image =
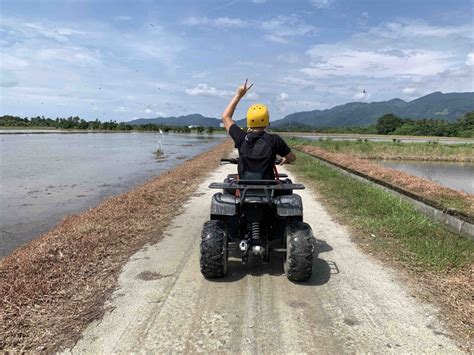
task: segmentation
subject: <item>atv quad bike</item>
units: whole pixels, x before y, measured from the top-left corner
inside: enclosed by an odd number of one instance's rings
[[[281,252],[285,253],[284,270],[289,280],[296,281],[305,281],[311,277],[313,264],[314,238],[311,228],[308,224],[303,222],[303,209],[301,197],[292,191],[304,189],[303,184],[295,184],[282,173],[274,180],[260,180],[238,179],[238,174],[231,174],[221,183],[212,183],[208,186],[212,189],[223,189],[212,197],[210,220],[205,222],[202,232],[200,251],[200,265],[202,274],[207,278],[217,278],[225,276],[227,271],[228,252],[230,248],[237,249],[240,254],[242,263],[247,263],[249,257],[260,257],[264,263],[268,262],[272,252]],[[221,162],[237,164],[239,159],[222,159]]]

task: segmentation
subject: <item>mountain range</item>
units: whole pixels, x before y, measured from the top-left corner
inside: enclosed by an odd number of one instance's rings
[[[146,118],[141,118],[133,120],[126,123],[133,125],[157,124],[161,125],[178,126],[185,126],[198,125],[208,127],[210,126],[215,127],[219,127],[221,121],[216,118],[206,117],[200,114],[192,114],[188,115],[175,117],[174,116],[170,117]]]
[[[466,113],[474,110],[474,92],[456,93],[447,93],[435,92],[408,102],[397,98],[385,101],[367,103],[363,102],[354,102],[336,106],[329,109],[299,112],[292,113],[281,119],[272,122],[272,127],[278,127],[296,125],[307,125],[317,127],[333,127],[364,126],[375,123],[377,119],[385,114],[391,113],[402,118],[423,119],[435,118],[452,121]],[[176,117],[142,118],[127,122],[133,125],[141,125],[149,123],[166,125],[183,126],[195,125],[219,127],[220,120],[210,117],[206,117],[198,114]],[[245,119],[235,121],[240,126],[245,126]]]
[[[337,106],[324,110],[318,110],[303,112],[298,112],[288,115],[284,118],[274,122],[273,127],[280,127],[297,123],[318,127],[332,127],[365,126],[375,123],[377,119],[385,114],[391,113],[402,118],[423,119],[427,119],[431,118],[452,121],[466,113],[474,110],[474,92],[458,93],[447,93],[435,92],[408,102],[397,98],[387,101],[366,103],[362,102],[355,102]]]

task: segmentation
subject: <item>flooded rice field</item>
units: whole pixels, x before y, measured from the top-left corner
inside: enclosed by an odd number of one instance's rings
[[[398,143],[419,143],[436,142],[442,144],[474,144],[474,139],[470,138],[462,138],[440,137],[413,137],[385,136],[373,136],[361,134],[349,134],[341,135],[333,134],[335,135],[327,134],[322,135],[316,134],[301,134],[295,133],[290,135],[292,136],[315,141],[326,140],[328,139],[336,141],[355,141],[367,139],[367,141],[374,142],[392,142],[395,138]]]
[[[51,228],[67,214],[78,212],[97,205],[102,198],[124,192],[141,183],[168,170],[183,161],[204,152],[222,140],[224,136],[217,134],[211,135],[183,134],[131,133],[51,134],[12,134],[0,135],[0,257],[9,254],[12,250]],[[160,146],[164,154],[159,160],[154,153]]]
[[[465,164],[461,163],[436,162],[392,161],[379,161],[380,164],[384,166],[402,171],[414,175],[429,179],[440,184],[450,188],[463,191],[474,195],[474,164],[470,163]]]

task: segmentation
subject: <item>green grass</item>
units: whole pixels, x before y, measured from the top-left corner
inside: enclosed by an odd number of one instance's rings
[[[297,163],[291,168],[297,173],[311,180],[314,186],[328,203],[350,226],[354,227],[371,247],[402,261],[413,267],[418,267],[442,270],[461,267],[473,261],[474,243],[450,232],[420,213],[409,203],[387,192],[347,176],[321,163],[316,159],[303,153],[297,152]]]
[[[328,139],[318,141],[296,138],[292,138],[288,141],[292,144],[309,144],[315,146],[320,147],[332,152],[349,153],[368,158],[395,159],[402,159],[407,157],[418,158],[421,160],[445,160],[470,161],[474,160],[474,144],[450,144],[428,143],[407,143],[360,141],[339,141]]]

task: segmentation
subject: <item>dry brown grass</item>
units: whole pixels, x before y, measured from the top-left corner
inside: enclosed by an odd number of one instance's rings
[[[0,350],[41,350],[49,352],[73,345],[79,337],[81,332],[92,320],[100,318],[104,311],[104,303],[114,289],[121,267],[131,255],[148,243],[155,243],[161,239],[162,231],[181,210],[183,205],[199,184],[218,163],[219,159],[230,151],[232,144],[228,141],[127,193],[109,198],[96,207],[80,214],[67,217],[52,230],[25,245],[0,261]]]
[[[377,179],[382,180],[400,188],[413,193],[425,199],[433,201],[442,205],[447,208],[458,210],[470,216],[474,216],[474,195],[470,194],[443,186],[427,179],[415,176],[393,169],[388,168],[364,159],[358,158],[351,154],[330,152],[322,148],[316,147],[309,145],[301,145],[296,148],[308,154],[323,158],[347,168],[363,173],[368,176]]]

